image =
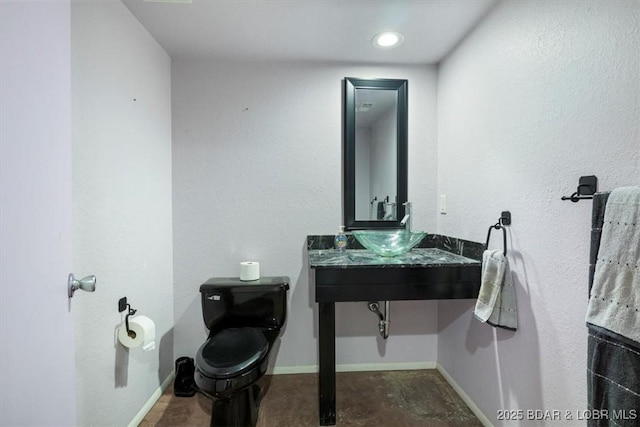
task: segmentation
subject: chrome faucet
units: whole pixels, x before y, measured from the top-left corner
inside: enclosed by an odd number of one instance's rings
[[[402,204],[405,206],[405,214],[403,218],[400,222],[400,226],[405,226],[405,231],[410,232],[411,232],[412,228],[411,227],[411,202],[406,202]]]

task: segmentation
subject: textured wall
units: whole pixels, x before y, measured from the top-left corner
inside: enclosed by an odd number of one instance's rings
[[[586,408],[586,331],[584,319],[588,294],[588,271],[591,201],[575,203],[559,200],[574,191],[580,175],[598,175],[601,190],[640,183],[640,92],[637,84],[640,79],[640,3],[636,1],[545,1],[541,2],[502,2],[440,66],[438,86],[438,193],[447,194],[448,214],[439,216],[439,232],[481,242],[503,209],[512,211],[513,223],[509,230],[509,257],[517,290],[520,329],[515,333],[494,329],[472,319],[472,302],[439,302],[439,361],[495,425],[517,425],[496,420],[497,409],[555,409],[574,411]]]
[[[73,299],[76,333],[76,346],[78,425],[127,425],[173,369],[173,344],[171,166],[171,117],[170,58],[120,2],[73,2],[72,7],[72,77],[74,244],[74,270],[77,276],[92,274],[97,275],[97,290],[92,294],[81,292]],[[114,345],[114,331],[122,318],[117,309],[118,300],[125,295],[133,307],[156,322],[158,350],[143,353],[141,349],[126,350],[119,344]]]
[[[172,71],[173,111],[173,158],[175,355],[193,355],[206,338],[200,307],[199,285],[211,276],[237,276],[240,260],[255,260],[261,262],[261,275],[289,275],[292,281],[289,297],[289,317],[276,363],[278,367],[315,365],[317,361],[317,312],[306,259],[306,234],[334,234],[342,222],[341,205],[342,177],[342,78],[347,77],[383,77],[409,79],[409,197],[414,203],[414,227],[435,230],[436,130],[436,75],[434,67],[363,67],[321,64],[220,63],[213,60],[174,60]],[[435,302],[399,302],[392,305],[391,335],[386,346],[378,344],[376,318],[363,304],[337,304],[337,360],[339,364],[436,361],[436,321]]]

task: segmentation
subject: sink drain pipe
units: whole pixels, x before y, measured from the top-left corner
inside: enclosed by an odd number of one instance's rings
[[[390,313],[390,301],[383,301],[384,307],[384,314],[381,312],[379,302],[375,301],[369,301],[368,306],[369,310],[376,314],[379,319],[378,326],[379,332],[381,337],[386,340],[389,335]]]

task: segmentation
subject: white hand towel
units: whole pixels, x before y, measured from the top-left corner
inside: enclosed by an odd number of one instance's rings
[[[517,307],[516,294],[508,264],[508,260],[501,251],[490,251],[488,250],[483,253],[483,258],[481,282],[481,287],[474,313],[477,319],[493,326],[512,330],[516,330],[517,326]]]
[[[600,245],[597,259],[593,285],[588,306],[586,321],[624,336],[636,342],[640,342],[640,187],[623,187],[612,191],[607,201]]]
[[[517,327],[517,307],[516,292],[513,283],[511,273],[509,269],[508,260],[505,259],[505,272],[503,282],[501,288],[500,296],[497,300],[493,311],[487,323],[494,326],[516,331]]]
[[[503,253],[497,250],[486,250],[483,254],[483,258],[481,278],[481,285],[479,295],[476,304],[474,314],[481,322],[486,322],[491,316],[496,304],[500,297],[501,290],[506,268],[506,259]]]

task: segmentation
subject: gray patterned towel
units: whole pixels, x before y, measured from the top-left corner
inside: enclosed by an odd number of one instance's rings
[[[595,270],[594,281],[590,296],[586,319],[587,323],[601,327],[621,335],[640,344],[640,187],[625,187],[613,190],[608,198]]]

